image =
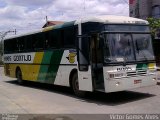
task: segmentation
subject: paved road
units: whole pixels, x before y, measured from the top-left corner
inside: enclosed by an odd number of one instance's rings
[[[1,73],[0,82],[0,113],[16,113],[14,114],[21,113],[29,114],[32,113],[43,113],[74,114],[98,114],[121,113],[130,113],[134,114],[139,113],[160,113],[160,87],[159,85],[148,87],[146,87],[130,91],[121,92],[109,94],[99,93],[100,92],[88,94],[88,96],[87,97],[82,99],[75,97],[70,89],[65,87],[60,87],[49,85],[45,85],[34,83],[28,82],[24,84],[26,85],[21,86],[16,83],[15,79],[9,78],[4,76],[3,74],[3,70],[4,69],[0,68],[0,75]]]

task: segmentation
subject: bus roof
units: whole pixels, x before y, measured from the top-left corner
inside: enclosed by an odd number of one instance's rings
[[[52,26],[46,27],[47,28],[40,29],[36,31],[30,32],[25,34],[19,35],[14,36],[6,38],[6,39],[10,39],[14,38],[19,37],[30,35],[41,32],[43,32],[51,30],[65,27],[70,26],[76,25],[81,23],[92,22],[97,22],[107,24],[148,24],[148,21],[136,18],[124,16],[116,16],[110,15],[107,15],[103,16],[85,17],[75,21],[67,22],[60,24]]]
[[[118,24],[124,24],[122,23],[126,24],[124,23],[128,24],[126,23],[130,24],[128,23],[133,24],[137,24],[135,23],[140,24],[148,24],[148,21],[136,18],[124,16],[120,16],[108,15],[104,15],[106,16],[101,16],[87,17],[77,20],[75,23],[76,24],[88,22],[97,22],[109,24],[109,23],[111,24],[115,24],[113,23]]]

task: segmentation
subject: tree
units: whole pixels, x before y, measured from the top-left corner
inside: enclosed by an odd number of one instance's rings
[[[156,36],[160,37],[160,19],[154,18],[149,18],[146,20],[148,20],[151,31],[153,37],[158,37]]]

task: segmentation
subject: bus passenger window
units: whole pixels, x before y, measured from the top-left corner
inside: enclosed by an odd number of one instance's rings
[[[49,43],[50,47],[55,48],[57,47],[57,41],[56,36],[57,36],[55,31],[50,31],[49,34]]]
[[[74,27],[68,27],[70,28],[65,28],[64,31],[64,47],[70,47],[74,46],[75,42],[75,36]]]
[[[44,39],[46,39],[45,42],[45,48],[49,48],[50,46],[49,42],[47,41],[49,41],[47,37]]]
[[[5,53],[9,53],[17,51],[16,50],[16,43],[13,38],[13,40],[8,39],[10,40],[6,40],[4,43],[4,47],[5,45],[4,49]]]
[[[26,51],[33,51],[33,46],[32,48],[33,42],[32,43],[33,39],[32,41],[32,35],[29,35],[25,37],[25,41],[26,45],[25,48],[26,46]]]
[[[60,37],[59,30],[52,30],[54,31],[49,31],[45,33],[45,48],[48,49],[57,48],[58,46],[58,42],[60,42],[60,38],[59,40]]]
[[[34,35],[33,35],[32,39],[33,43],[33,49],[37,50],[44,49],[44,39],[45,41],[43,33],[39,33]]]
[[[23,52],[25,48],[24,49],[25,45],[25,41],[24,37],[19,37],[21,38],[17,38],[17,51],[19,52]]]

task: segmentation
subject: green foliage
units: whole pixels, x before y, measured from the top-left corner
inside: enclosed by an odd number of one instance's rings
[[[151,32],[154,37],[155,35],[158,29],[159,31],[160,27],[160,19],[154,18],[149,18],[146,20],[148,20],[150,28],[151,28]]]

